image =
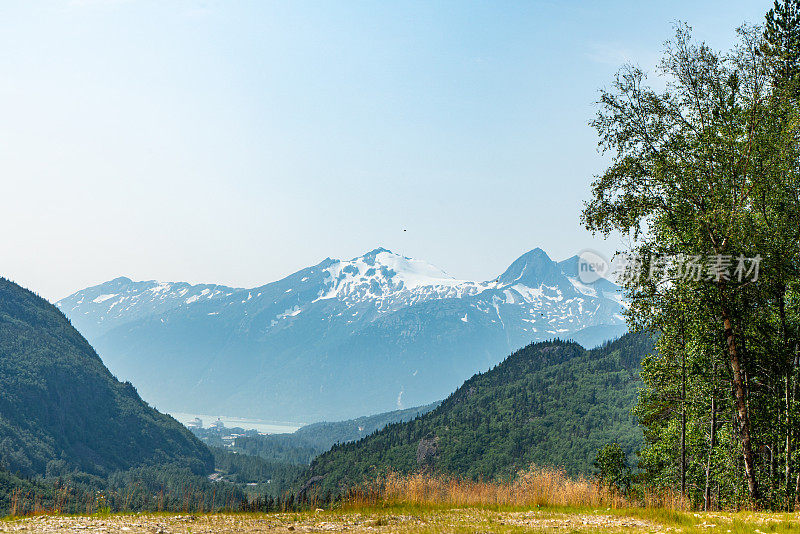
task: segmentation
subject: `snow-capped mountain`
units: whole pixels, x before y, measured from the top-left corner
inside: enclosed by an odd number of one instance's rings
[[[424,404],[444,397],[466,378],[501,361],[508,353],[533,341],[555,337],[572,338],[590,347],[626,331],[619,287],[604,279],[588,285],[577,280],[577,257],[556,264],[539,248],[524,254],[495,280],[479,282],[456,279],[433,265],[380,248],[348,261],[328,259],[273,283],[250,289],[180,283],[136,282],[122,277],[78,292],[56,303],[95,347],[117,377],[134,382],[144,398],[165,410],[238,415],[269,419],[306,421],[349,417],[406,406]]]

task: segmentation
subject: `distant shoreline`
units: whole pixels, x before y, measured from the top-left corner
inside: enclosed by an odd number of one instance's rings
[[[293,433],[306,423],[273,421],[250,418],[244,418],[220,415],[198,414],[182,412],[167,412],[170,415],[182,424],[186,426],[196,418],[202,419],[203,424],[203,428],[209,428],[211,424],[219,420],[228,428],[233,428],[238,427],[247,430],[253,430],[270,434]]]

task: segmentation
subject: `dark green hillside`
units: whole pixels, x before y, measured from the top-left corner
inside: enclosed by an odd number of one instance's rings
[[[0,469],[26,476],[58,476],[78,472],[101,476],[135,467],[161,465],[170,463],[190,468],[193,473],[203,474],[213,470],[213,457],[208,449],[187,430],[172,418],[156,411],[144,403],[130,383],[121,383],[114,378],[88,343],[71,325],[60,311],[43,299],[5,279],[0,278]]]
[[[312,463],[307,477],[322,476],[319,489],[334,490],[347,483],[358,483],[374,473],[389,468],[406,473],[421,469],[486,479],[508,476],[531,464],[561,466],[570,474],[589,473],[598,447],[613,441],[619,442],[628,453],[633,453],[642,443],[641,433],[631,413],[640,383],[639,370],[642,358],[652,350],[652,340],[644,334],[629,334],[610,344],[587,352],[576,343],[557,341],[536,343],[516,352],[490,371],[473,376],[435,410],[409,422],[393,424],[357,442],[335,446]]]
[[[215,460],[215,466],[219,480],[232,483],[244,488],[251,495],[278,497],[282,495],[303,472],[307,467],[298,465],[266,460],[259,457],[231,452],[228,448],[211,447]]]

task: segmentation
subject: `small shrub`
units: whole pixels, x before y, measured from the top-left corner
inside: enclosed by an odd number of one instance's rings
[[[601,484],[625,495],[629,493],[631,485],[632,474],[625,453],[619,444],[618,443],[608,444],[599,449],[593,464],[594,468],[599,471],[597,477]]]

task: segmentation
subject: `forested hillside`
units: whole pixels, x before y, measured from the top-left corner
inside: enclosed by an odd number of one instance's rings
[[[613,343],[588,351],[573,342],[555,341],[536,343],[516,352],[490,371],[473,376],[435,410],[409,422],[394,424],[357,442],[335,446],[313,462],[305,480],[317,477],[319,491],[338,490],[347,484],[357,484],[379,472],[391,469],[404,473],[423,470],[487,479],[506,477],[531,464],[564,467],[569,474],[589,473],[597,448],[611,442],[619,442],[627,453],[634,453],[642,445],[642,435],[631,412],[640,386],[639,369],[643,358],[653,350],[653,341],[647,334],[627,334]]]
[[[0,277],[0,468],[24,476],[60,476],[78,473],[105,477],[113,472],[138,467],[172,464],[197,474],[205,474],[213,470],[213,457],[208,449],[185,428],[169,416],[159,413],[144,402],[130,383],[121,383],[115,379],[89,344],[71,325],[61,312],[42,298]]]

